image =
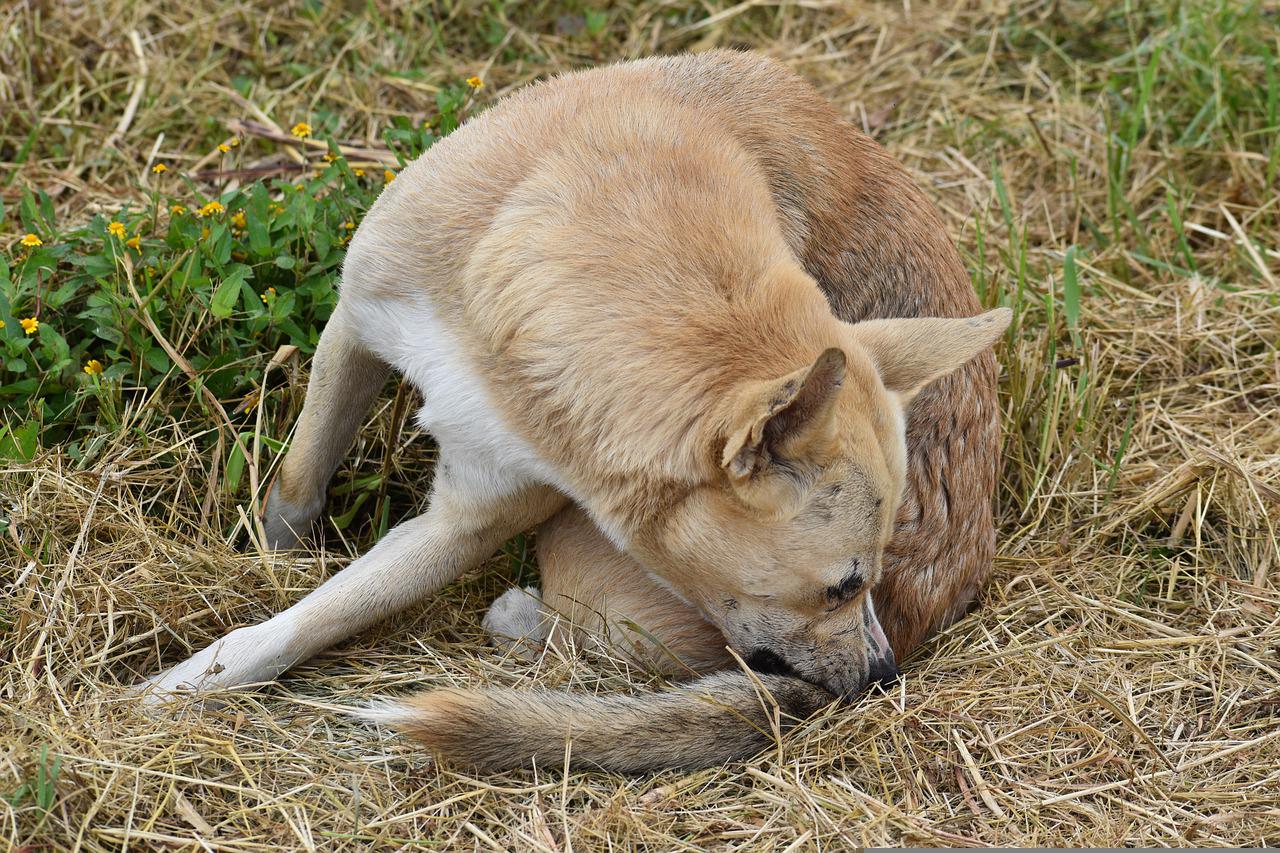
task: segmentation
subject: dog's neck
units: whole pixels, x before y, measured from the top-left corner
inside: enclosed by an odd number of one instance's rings
[[[733,431],[732,404],[743,385],[776,378],[810,364],[826,347],[847,345],[847,326],[834,318],[816,284],[796,266],[770,269],[745,299],[727,302],[723,314],[703,317],[696,340],[662,322],[653,329],[645,368],[631,371],[624,390],[615,398],[595,401],[582,412],[593,439],[561,458],[562,470],[574,473],[575,496],[620,548],[697,486],[724,478],[721,461],[727,436]]]

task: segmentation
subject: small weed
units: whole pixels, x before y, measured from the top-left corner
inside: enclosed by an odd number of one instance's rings
[[[61,771],[61,757],[56,757],[50,762],[48,754],[48,745],[41,746],[39,759],[34,769],[34,774],[27,777],[6,799],[11,806],[17,808],[29,803],[46,814],[52,807],[57,797],[56,785]]]

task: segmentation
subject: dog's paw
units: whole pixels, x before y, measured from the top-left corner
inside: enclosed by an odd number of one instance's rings
[[[266,535],[266,546],[274,551],[287,551],[297,547],[311,530],[311,525],[320,514],[320,508],[294,506],[280,497],[279,489],[273,489],[262,514],[262,530]]]
[[[540,650],[548,638],[549,630],[538,588],[530,586],[523,589],[511,588],[492,603],[482,622],[491,644],[500,651],[527,659]]]
[[[324,494],[308,505],[298,505],[286,499],[277,484],[273,483],[269,491],[262,516],[262,522],[265,535],[265,545],[271,550],[290,550],[298,547],[302,539],[309,534],[315,521],[319,516],[324,506]]]
[[[288,639],[280,632],[263,632],[260,625],[234,631],[182,662],[131,688],[129,693],[141,700],[144,705],[153,706],[177,702],[219,691],[244,687],[273,680],[291,664],[287,649]]]

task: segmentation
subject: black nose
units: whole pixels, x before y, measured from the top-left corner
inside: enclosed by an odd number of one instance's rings
[[[888,658],[874,658],[871,662],[868,681],[868,688],[874,685],[884,688],[888,688],[897,682],[900,676],[900,670],[891,654]]]

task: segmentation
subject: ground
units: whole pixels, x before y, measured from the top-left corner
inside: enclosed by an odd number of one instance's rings
[[[630,4],[377,0],[356,4],[125,0],[81,4],[20,0],[0,6],[0,317],[4,317],[0,446],[0,835],[19,849],[332,849],[401,847],[540,849],[840,849],[854,845],[1260,845],[1280,843],[1280,238],[1277,196],[1280,10],[1275,3],[900,2],[638,2]],[[387,145],[419,146],[423,120],[437,130],[532,79],[615,59],[716,46],[762,49],[811,79],[840,110],[905,161],[940,208],[985,304],[1013,306],[1017,320],[998,348],[1004,441],[997,566],[973,613],[912,658],[897,688],[813,720],[746,765],[633,779],[588,772],[470,776],[341,713],[342,707],[434,684],[541,684],[583,691],[653,688],[659,679],[605,657],[523,663],[485,649],[479,621],[487,601],[535,573],[524,538],[425,607],[328,652],[269,686],[175,718],[141,716],[121,689],[235,627],[264,619],[331,574],[423,499],[433,454],[410,420],[412,394],[392,385],[335,481],[322,548],[282,559],[246,547],[242,529],[300,406],[309,350],[331,300],[348,202],[356,215],[399,162]],[[316,140],[343,139],[340,164],[297,153]],[[320,173],[353,189],[327,194]],[[313,212],[336,232],[320,239]],[[288,217],[265,233],[259,217]]]

